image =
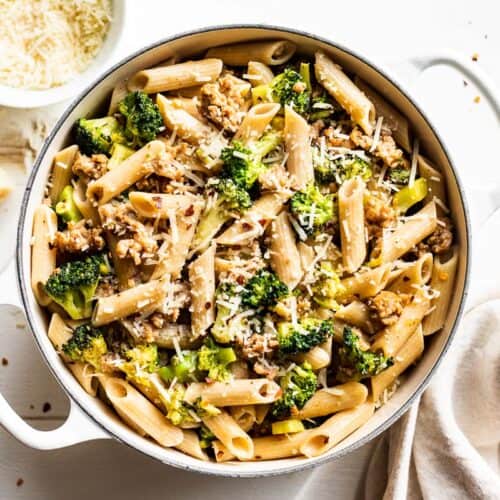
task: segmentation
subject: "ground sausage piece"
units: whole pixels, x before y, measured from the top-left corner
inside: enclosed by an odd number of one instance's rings
[[[366,224],[367,222],[368,238],[371,239],[382,238],[383,228],[391,226],[395,221],[396,217],[396,213],[389,203],[376,196],[371,195],[366,197],[364,205]]]
[[[453,242],[453,226],[451,221],[448,217],[443,217],[438,220],[442,222],[437,227],[433,234],[428,237],[426,242],[430,247],[433,253],[438,254],[444,253],[449,250]]]
[[[209,120],[226,131],[233,134],[237,131],[245,115],[248,91],[249,90],[248,83],[243,81],[229,73],[227,73],[213,83],[208,83],[202,86],[201,91],[201,113]]]
[[[407,303],[407,298],[406,294],[399,294],[389,291],[381,291],[374,298],[369,299],[368,304],[371,311],[375,314],[382,324],[386,326],[394,324],[398,319],[402,312],[405,304]]]
[[[98,251],[103,249],[105,242],[102,236],[102,229],[92,227],[92,223],[87,220],[82,220],[78,222],[69,222],[66,230],[56,232],[53,243],[54,247],[61,252],[74,253],[92,251]]]
[[[94,180],[103,176],[107,171],[108,158],[103,154],[95,154],[90,157],[78,153],[72,168],[73,173],[87,180]]]

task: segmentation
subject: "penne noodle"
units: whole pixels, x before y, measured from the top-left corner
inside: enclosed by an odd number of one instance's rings
[[[301,278],[303,273],[301,263],[300,255],[295,242],[295,235],[289,221],[288,216],[284,211],[270,224],[271,233],[270,236],[271,240],[270,244],[271,260],[271,265],[278,276],[291,290],[296,287]]]
[[[160,410],[150,402],[138,391],[134,387],[124,380],[119,378],[103,375],[99,375],[99,379],[106,395],[113,406],[122,415],[126,415],[128,421],[132,423],[135,428],[141,429],[144,434],[150,436],[161,445],[166,447],[177,446],[181,444],[184,438],[183,431],[170,423]]]
[[[424,349],[424,339],[421,326],[419,326],[397,353],[395,357],[394,364],[377,375],[370,378],[373,401],[378,401],[386,389],[390,387],[395,381],[399,375],[403,372],[420,357]]]
[[[247,113],[234,137],[234,140],[239,140],[245,143],[259,139],[268,125],[281,108],[280,104],[276,103],[261,103],[253,106]]]
[[[358,382],[349,382],[329,388],[318,390],[306,404],[293,418],[304,419],[327,416],[342,410],[353,408],[365,402],[368,395],[368,390],[366,386]]]
[[[127,84],[127,80],[123,80],[116,84],[112,92],[108,110],[108,116],[113,116],[118,110],[118,104],[126,97],[128,93]]]
[[[365,184],[360,177],[356,177],[344,182],[338,192],[338,208],[342,253],[344,269],[351,274],[358,270],[365,260],[367,251],[366,247],[365,232],[364,209],[364,198]]]
[[[131,77],[128,82],[128,91],[141,91],[150,94],[175,90],[215,81],[221,73],[223,65],[222,60],[213,58],[196,61],[192,61],[140,71]]]
[[[201,122],[206,123],[206,119],[202,115],[200,112],[198,104],[199,104],[199,98],[195,97],[190,98],[181,96],[169,99],[173,106],[179,109],[182,109]]]
[[[221,441],[231,454],[241,460],[248,460],[252,458],[254,453],[254,448],[252,440],[248,434],[240,428],[234,419],[226,412],[222,409],[221,413],[215,416],[203,418],[203,422],[216,437]]]
[[[292,57],[296,49],[296,45],[288,41],[281,40],[279,41],[268,41],[232,44],[209,49],[204,57],[215,57],[223,60],[226,65],[237,66],[245,66],[251,61],[256,61],[268,65],[280,65],[285,63]]]
[[[55,206],[64,187],[69,184],[73,174],[72,167],[78,152],[78,145],[72,145],[58,152],[54,157],[52,170],[51,183],[49,191],[49,196],[52,206]]]
[[[215,273],[214,264],[216,244],[212,243],[198,258],[189,265],[189,278],[191,285],[191,326],[193,337],[201,337],[213,323],[215,319]]]
[[[158,93],[156,100],[165,125],[168,129],[174,132],[179,137],[193,144],[198,144],[208,139],[214,135],[214,129],[199,119],[192,115],[182,107],[179,107],[178,102],[173,99],[169,99]]]
[[[409,130],[409,124],[407,118],[400,113],[394,106],[387,101],[377,92],[365,82],[357,76],[354,81],[356,85],[368,98],[374,105],[377,116],[382,116],[384,126],[388,127],[392,133],[393,137],[397,144],[403,148],[406,152],[411,153],[413,148],[412,141]]]
[[[134,287],[136,284],[138,271],[131,258],[125,258],[123,259],[118,256],[117,251],[118,238],[109,231],[105,231],[104,234],[107,244],[109,248],[116,276],[117,276],[120,290],[125,290]]]
[[[261,424],[265,419],[270,410],[272,405],[268,404],[260,404],[262,405],[257,405],[255,406],[256,418],[256,422],[257,424]]]
[[[208,461],[209,459],[208,455],[204,452],[200,445],[200,441],[198,436],[196,432],[191,430],[183,430],[183,440],[175,448],[195,458],[199,459],[203,461]]]
[[[410,304],[404,308],[402,313],[397,322],[387,327],[377,334],[371,348],[374,351],[382,351],[385,356],[394,356],[405,343],[420,324],[430,308],[430,300],[425,292],[421,289],[417,291]]]
[[[304,190],[308,184],[314,181],[314,172],[312,162],[312,151],[310,145],[310,137],[309,139],[310,128],[305,119],[293,110],[290,106],[285,106],[285,125],[284,132],[286,153],[288,154],[286,165],[289,173],[293,180],[295,189]]]
[[[433,267],[433,257],[431,253],[426,253],[416,261],[415,261],[399,272],[398,276],[392,283],[389,288],[389,290],[399,293],[407,293],[411,294],[415,293],[416,288],[426,284],[430,281]]]
[[[428,203],[432,201],[436,198],[442,201],[446,206],[447,200],[446,187],[444,177],[426,158],[419,154],[417,163],[420,176],[426,179],[428,192],[423,202]],[[443,209],[438,205],[436,208],[439,215],[442,215]]]
[[[87,197],[92,203],[102,205],[118,195],[141,179],[155,170],[155,163],[165,152],[165,146],[163,142],[156,140],[147,144],[120,164],[120,167],[107,172],[100,178],[90,183],[87,189]]]
[[[98,298],[92,317],[92,324],[95,326],[101,326],[127,317],[138,312],[142,311],[152,304],[156,303],[166,295],[166,290],[165,283],[161,280],[154,280],[123,291],[117,294]]]
[[[55,213],[49,206],[42,204],[35,210],[33,226],[32,248],[31,261],[31,286],[36,299],[40,305],[48,305],[51,301],[50,297],[44,292],[44,286],[50,276],[54,271],[56,267],[56,249],[51,246],[57,229],[57,217]]]
[[[233,406],[228,409],[232,417],[242,429],[246,432],[250,431],[253,427],[256,421],[256,411],[254,405],[245,405],[241,406]]]
[[[375,407],[372,401],[368,401],[351,409],[340,411],[330,418],[317,428],[312,430],[308,435],[300,447],[300,452],[310,458],[320,455],[328,451],[364,424],[373,415]]]
[[[294,357],[295,361],[299,363],[303,363],[306,362],[310,364],[313,370],[319,370],[326,367],[330,365],[332,357],[331,350],[332,352],[332,340],[331,338],[319,345],[314,347],[307,352],[299,354]]]
[[[361,301],[353,300],[352,302],[339,308],[335,313],[335,318],[357,327],[370,334],[374,334],[374,327],[373,325],[370,311],[367,305]]]
[[[100,217],[98,211],[94,205],[87,199],[86,194],[86,187],[80,178],[74,186],[73,197],[75,204],[82,215],[86,220],[91,220],[95,227],[99,226],[101,222]]]
[[[278,214],[286,202],[286,198],[282,194],[266,193],[257,200],[248,211],[244,214],[242,218],[236,221],[216,239],[217,243],[224,245],[240,245],[262,234],[267,226]]]
[[[338,296],[338,300],[343,302],[353,296],[362,299],[368,298],[374,296],[379,292],[385,288],[390,277],[390,271],[393,264],[386,264],[373,269],[357,273],[351,277],[341,280],[341,284],[344,291]]]
[[[201,201],[199,197],[193,195],[167,194],[155,194],[144,192],[139,192],[135,191],[129,193],[129,201],[137,212],[142,217],[165,219],[171,217],[172,211],[176,212],[181,211],[189,213],[194,210],[194,205],[200,205]]]
[[[312,431],[308,430],[297,433],[282,435],[272,435],[264,437],[253,438],[254,452],[254,456],[246,460],[254,461],[269,460],[292,457],[301,455],[300,447]],[[215,457],[217,462],[227,462],[236,458],[222,442],[218,441],[214,441],[213,446]]]
[[[315,74],[318,81],[333,97],[351,117],[353,121],[359,125],[367,135],[371,136],[374,131],[374,124],[376,116],[375,108],[372,102],[366,96],[346,75],[338,65],[337,65],[322,52],[315,52]]]
[[[191,383],[188,387],[185,394],[185,401],[192,403],[201,397],[204,402],[220,407],[227,406],[257,405],[271,403],[277,400],[281,394],[281,389],[278,384],[265,378],[258,379],[237,379],[227,383],[222,382],[204,383]]]
[[[457,270],[459,254],[458,248],[454,245],[448,254],[435,256],[432,270],[432,274],[430,282],[431,289],[438,295],[437,299],[433,300],[432,305],[434,308],[424,319],[422,324],[424,335],[430,335],[440,330],[444,325],[448,311],[449,306],[454,292],[455,275]]]
[[[248,78],[252,86],[256,86],[261,85],[268,84],[274,79],[274,75],[271,69],[266,65],[260,62],[256,61],[249,61],[247,69]]]

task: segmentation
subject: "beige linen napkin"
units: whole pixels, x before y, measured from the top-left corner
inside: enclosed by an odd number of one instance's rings
[[[473,261],[472,282],[467,311],[450,350],[421,399],[389,430],[377,445],[369,465],[365,486],[365,500],[382,499],[500,499],[499,453],[500,435],[500,299],[500,275],[498,250],[500,235],[500,213],[496,212],[474,240],[476,251]]]

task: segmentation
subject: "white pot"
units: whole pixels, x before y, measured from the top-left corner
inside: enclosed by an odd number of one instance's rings
[[[18,439],[29,446],[40,449],[54,449],[89,440],[115,438],[160,461],[183,469],[224,476],[246,477],[274,475],[297,471],[341,457],[366,443],[386,429],[408,409],[412,402],[425,388],[449,347],[462,311],[467,289],[470,251],[470,218],[465,203],[463,190],[449,154],[437,133],[403,85],[396,78],[366,59],[337,44],[315,36],[284,28],[260,26],[225,26],[209,28],[174,36],[142,50],[119,63],[81,94],[65,112],[44,144],[27,184],[19,222],[16,259],[0,279],[0,293],[4,298],[0,303],[14,303],[23,308],[35,339],[53,374],[70,397],[71,409],[68,419],[62,427],[52,431],[44,432],[33,429],[20,418],[0,394],[0,422]],[[214,463],[200,461],[173,449],[166,449],[132,431],[101,401],[88,395],[73,377],[53,348],[47,336],[47,316],[37,304],[30,287],[30,245],[33,213],[41,201],[54,154],[67,144],[72,126],[77,118],[97,113],[104,105],[116,83],[144,68],[153,66],[173,55],[183,57],[201,55],[208,47],[229,43],[268,38],[288,39],[297,44],[301,52],[311,54],[319,48],[328,53],[348,71],[357,74],[374,87],[406,115],[420,140],[421,147],[441,168],[446,178],[450,205],[461,249],[456,288],[444,329],[426,341],[428,345],[422,359],[403,381],[395,395],[362,427],[326,454],[315,458],[295,458],[257,462]],[[427,67],[437,64],[448,64],[463,72],[478,85],[500,115],[500,104],[486,76],[479,73],[478,68],[452,54],[447,53],[410,60],[405,66],[407,75],[414,76]],[[483,217],[494,205],[489,197],[484,196],[479,215]],[[20,298],[14,298],[15,282],[20,290]]]

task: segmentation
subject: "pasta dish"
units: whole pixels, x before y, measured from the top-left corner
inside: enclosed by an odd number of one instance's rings
[[[443,328],[459,257],[442,173],[422,152],[406,118],[357,75],[347,74],[326,53],[316,52],[312,58],[297,53],[294,43],[278,40],[248,43],[212,48],[199,60],[180,61],[173,59],[136,73],[114,87],[106,116],[82,117],[74,124],[72,144],[56,154],[44,198],[34,215],[31,276],[33,293],[50,318],[48,335],[58,353],[87,393],[104,401],[132,430],[164,447],[172,447],[201,460],[231,461],[268,460],[295,456],[314,457],[327,452],[370,419],[373,413],[391,397],[406,372],[423,354],[426,338]]]

